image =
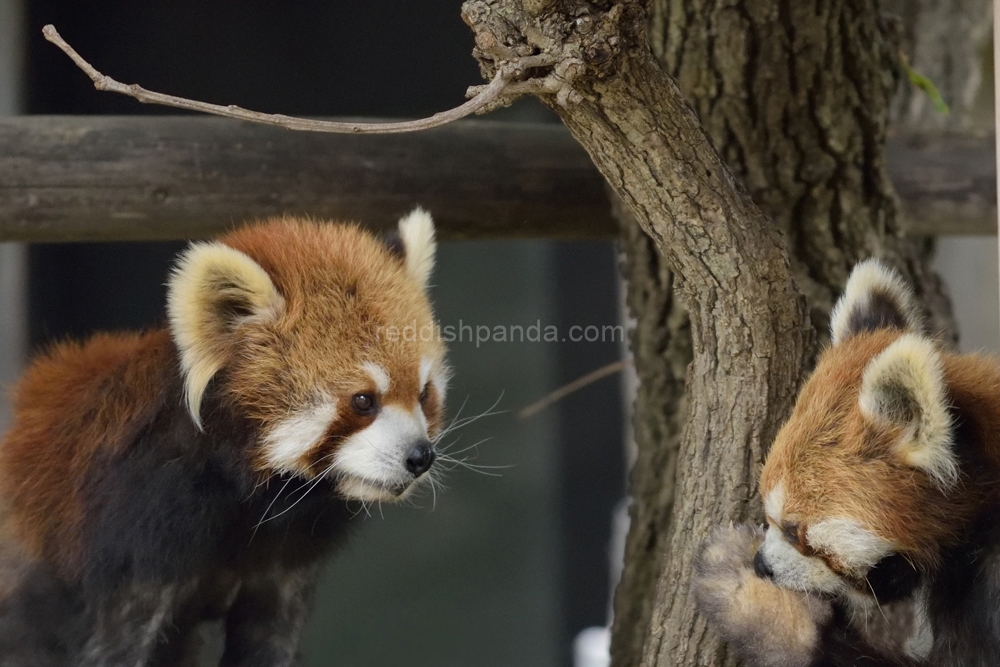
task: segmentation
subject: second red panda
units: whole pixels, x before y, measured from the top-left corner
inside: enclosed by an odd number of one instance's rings
[[[831,318],[831,343],[800,392],[794,410],[774,441],[761,472],[759,488],[767,523],[766,531],[750,526],[717,528],[698,557],[693,588],[699,608],[748,667],[837,667],[855,665],[878,667],[985,667],[1000,664],[1000,364],[996,358],[951,353],[925,333],[918,300],[900,276],[875,259],[856,266]],[[871,620],[882,617],[882,604],[906,600],[916,606],[917,631],[904,646],[885,645],[870,633]]]
[[[344,535],[351,513],[342,500],[391,501],[404,497],[427,478],[435,460],[435,437],[440,433],[448,372],[439,338],[386,336],[384,330],[407,326],[435,329],[426,289],[436,253],[431,217],[418,209],[399,222],[399,245],[387,244],[354,226],[283,219],[244,228],[213,242],[193,244],[180,258],[168,284],[168,327],[143,334],[99,335],[84,343],[62,343],[31,364],[14,391],[14,424],[0,444],[0,658],[3,665],[180,665],[196,651],[197,627],[207,620],[224,619],[226,634],[223,665],[296,665],[299,635],[307,616],[318,565]]]

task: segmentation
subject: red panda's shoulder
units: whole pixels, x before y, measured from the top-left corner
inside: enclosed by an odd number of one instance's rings
[[[176,353],[166,330],[139,334],[99,334],[82,343],[62,342],[32,361],[12,391],[13,423],[0,442],[0,489],[9,526],[33,553],[66,564],[68,553],[43,553],[54,547],[54,541],[70,547],[80,516],[78,489],[95,455],[126,445],[134,433],[156,413],[164,399],[172,374],[176,374]]]
[[[82,444],[114,444],[119,431],[161,398],[175,355],[167,332],[159,330],[143,334],[97,334],[85,342],[66,342],[58,344],[32,362],[14,388],[12,399],[14,420],[12,431],[47,432],[58,439],[71,438]]]

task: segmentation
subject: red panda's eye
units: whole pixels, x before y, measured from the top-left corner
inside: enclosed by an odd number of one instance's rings
[[[354,395],[352,401],[352,406],[356,413],[360,415],[369,415],[376,411],[376,401],[374,396],[370,394],[365,394],[363,393]]]
[[[799,528],[799,524],[785,524],[783,527],[783,531],[787,539],[794,545],[798,545],[800,541]]]

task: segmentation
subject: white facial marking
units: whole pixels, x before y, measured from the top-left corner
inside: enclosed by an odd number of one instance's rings
[[[764,500],[764,508],[767,515],[774,521],[780,523],[783,518],[785,499],[785,492],[783,483],[779,482],[767,495]]]
[[[371,377],[375,383],[376,387],[380,393],[384,394],[388,392],[390,385],[390,379],[387,371],[381,366],[372,362],[366,362],[361,366]]]
[[[419,408],[412,411],[407,411],[397,406],[391,405],[382,409],[373,423],[364,429],[348,437],[340,447],[334,460],[333,474],[340,476],[339,489],[344,495],[361,500],[386,499],[397,497],[394,491],[404,489],[413,481],[413,477],[405,466],[406,457],[414,445],[428,439],[426,423]]]
[[[304,409],[281,421],[265,436],[263,450],[265,459],[270,466],[280,471],[293,473],[301,471],[301,457],[316,445],[336,417],[336,401],[328,400]]]
[[[807,541],[809,545],[837,557],[844,566],[860,576],[892,551],[892,543],[865,529],[857,521],[847,518],[832,518],[823,520],[807,528]]]
[[[419,381],[421,389],[426,385],[429,379],[433,363],[432,359],[425,357],[421,360],[419,377]]]
[[[761,548],[764,560],[774,574],[774,580],[777,585],[795,590],[832,593],[841,593],[848,589],[846,582],[826,565],[821,559],[807,557],[801,553],[783,537],[780,530],[771,527],[766,533],[764,542]]]
[[[436,390],[441,404],[445,402],[448,382],[451,376],[450,369],[440,359],[436,360],[428,357],[424,357],[421,362],[420,371],[420,384],[421,390],[430,382]]]

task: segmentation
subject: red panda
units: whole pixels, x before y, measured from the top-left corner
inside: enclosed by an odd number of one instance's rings
[[[871,259],[856,267],[832,315],[830,341],[766,458],[759,484],[767,521],[766,532],[748,526],[718,530],[708,539],[697,562],[694,590],[697,605],[748,666],[777,667],[852,665],[1000,666],[1000,364],[993,358],[948,353],[924,333],[917,300],[899,275]],[[919,607],[922,630],[904,650],[890,651],[867,640],[862,628],[883,603],[912,598]]]
[[[97,335],[85,343],[61,343],[30,365],[15,388],[13,425],[0,443],[0,664],[7,666],[187,665],[197,650],[197,630],[203,622],[222,619],[226,631],[222,665],[273,667],[297,664],[299,634],[307,617],[319,563],[344,536],[352,513],[345,501],[394,501],[405,497],[430,476],[449,374],[435,324],[426,289],[435,258],[434,228],[430,216],[419,208],[399,222],[397,243],[387,243],[354,226],[287,219],[243,227],[214,242],[193,244],[178,260],[168,283],[167,327],[141,334]],[[397,335],[408,327],[425,335]]]

